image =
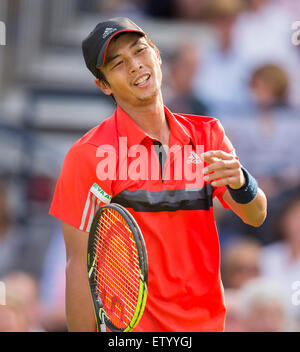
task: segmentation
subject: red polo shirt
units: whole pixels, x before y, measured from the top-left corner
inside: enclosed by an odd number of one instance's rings
[[[93,217],[98,207],[105,203],[114,202],[125,206],[135,218],[143,234],[147,248],[149,269],[148,288],[148,296],[145,311],[135,331],[223,331],[225,311],[222,284],[220,278],[220,261],[218,237],[213,214],[212,200],[215,195],[227,207],[221,199],[227,187],[214,187],[204,182],[202,172],[203,164],[199,156],[201,152],[211,150],[222,150],[233,153],[233,148],[218,120],[210,117],[173,114],[165,107],[165,114],[170,128],[169,151],[161,169],[157,152],[154,147],[153,141],[119,106],[114,114],[86,134],[72,146],[65,159],[61,174],[58,180],[50,212],[54,216],[83,231],[89,231]]]

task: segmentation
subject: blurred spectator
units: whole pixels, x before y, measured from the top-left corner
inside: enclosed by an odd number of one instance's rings
[[[2,182],[0,178],[0,237],[1,239],[5,239],[7,231],[11,225],[11,220],[8,213],[8,209],[7,205],[6,196],[4,188],[5,188],[3,180]]]
[[[239,315],[240,305],[239,289],[225,289],[224,293],[226,310],[225,327],[224,331],[227,332],[242,332],[244,331],[244,327]]]
[[[239,307],[239,319],[241,320],[245,332],[276,332],[293,331],[294,327],[286,307],[283,294],[281,288],[277,283],[262,278],[258,278],[249,281],[242,287],[239,293],[240,302]]]
[[[169,18],[167,19],[173,18],[174,14],[174,5],[172,0],[145,0],[145,10],[146,14],[152,17],[157,18]]]
[[[266,62],[272,61],[281,64],[289,63],[289,56],[292,50],[292,46],[290,45],[291,27],[292,20],[289,12],[284,7],[273,1],[269,0],[247,0],[248,6],[248,11],[242,13],[239,17],[235,27],[234,36],[235,43],[240,53],[251,69]]]
[[[166,88],[167,88],[166,101],[166,105],[174,112],[199,115],[207,115],[207,109],[203,103],[195,97],[192,88],[192,84],[197,65],[198,60],[196,47],[191,43],[187,43],[181,45],[175,50],[171,54],[167,63],[168,71]]]
[[[144,16],[143,2],[136,0],[112,0],[108,1],[102,1],[98,2],[99,10],[102,14],[105,13],[105,17],[107,18],[120,17],[129,17],[134,20],[138,18],[140,16]]]
[[[44,331],[41,325],[40,320],[40,310],[41,308],[39,299],[38,284],[34,277],[29,274],[22,272],[13,272],[1,278],[5,285],[6,289],[6,303],[9,308],[12,312],[16,310],[18,311],[18,319],[23,321],[24,326],[22,331],[32,331],[30,332]]]
[[[221,265],[222,280],[225,288],[234,289],[239,289],[248,281],[259,276],[260,272],[259,267],[261,251],[261,246],[256,240],[249,238],[238,238],[238,239],[230,241],[223,249]]]
[[[249,112],[251,100],[250,92],[247,83],[252,72],[259,66],[271,62],[281,66],[286,72],[290,80],[293,80],[293,91],[299,92],[299,79],[295,80],[295,73],[300,65],[295,48],[291,43],[291,26],[292,22],[290,14],[283,7],[268,0],[247,0],[248,8],[246,12],[243,0],[211,0],[209,8],[209,19],[216,36],[217,42],[204,50],[205,54],[195,77],[194,90],[198,97],[208,104],[212,115],[222,118],[223,114]],[[298,89],[295,88],[298,83]]]
[[[243,61],[241,60],[239,49],[234,46],[233,34],[236,21],[243,9],[243,0],[211,0],[209,6],[209,22],[215,35],[216,41],[208,46],[200,48],[202,53],[194,81],[194,91],[196,96],[207,104],[211,115],[219,117],[226,112],[239,111],[243,111],[247,108],[247,104],[249,100],[248,93],[246,86],[246,74]]]
[[[285,300],[289,309],[300,326],[300,314],[299,307],[293,304],[292,296],[294,292],[292,286],[294,282],[299,281],[300,275],[300,190],[298,189],[288,198],[281,202],[281,206],[279,207],[276,215],[273,220],[274,230],[273,234],[276,241],[275,242],[264,247],[262,251],[261,268],[262,275],[279,283],[285,295]]]
[[[251,81],[251,86],[255,101],[258,108],[263,111],[266,110],[270,110],[280,108],[284,108],[288,106],[289,83],[289,79],[286,72],[279,66],[272,64],[267,64],[257,68],[252,74]]]
[[[67,329],[65,310],[65,269],[66,265],[65,246],[61,230],[57,228],[50,242],[45,256],[45,260],[43,265],[42,276],[40,282],[40,291],[42,306],[42,321],[43,325],[47,331],[57,332],[62,331],[66,331]]]
[[[193,20],[197,20],[206,19],[207,13],[207,6],[210,0],[174,0],[145,0],[145,12],[150,16],[157,18],[174,19]]]
[[[16,227],[13,221],[12,214],[8,208],[8,200],[6,192],[6,185],[4,181],[0,179],[0,276],[4,275],[10,271],[15,269],[21,265],[23,259],[23,249],[21,237],[18,235]]]
[[[290,95],[289,100],[292,106],[298,109],[298,116],[300,116],[300,97],[299,93],[300,87],[300,69],[299,71],[300,63],[300,34],[298,37],[298,43],[296,46],[294,45],[295,56],[294,59],[294,63],[290,65],[290,80],[291,84],[290,91]],[[299,12],[298,19],[300,18],[300,14]],[[300,27],[298,27],[298,32],[300,29]],[[300,1],[299,4],[300,6]]]
[[[299,1],[291,0],[276,0],[274,1],[283,7],[287,10],[288,10],[291,15],[295,20],[299,20],[300,16],[300,3]]]
[[[211,0],[175,0],[173,3],[175,16],[180,19],[192,21],[193,20],[197,20],[206,19],[207,13],[207,9],[208,5]]]
[[[272,64],[267,64],[257,68],[253,73],[250,82],[255,109],[244,115],[232,115],[227,117],[223,116],[222,122],[224,126],[228,136],[236,149],[241,162],[245,167],[249,169],[258,180],[261,187],[265,192],[268,197],[274,197],[286,187],[290,187],[299,183],[300,162],[300,154],[295,146],[298,145],[300,132],[300,120],[297,111],[290,108],[287,98],[290,86],[288,76],[282,67]]]
[[[21,312],[19,311],[18,306],[10,305],[0,305],[0,332],[28,332],[28,327],[25,319]]]
[[[295,49],[291,43],[291,32],[292,16],[286,8],[275,1],[267,0],[247,0],[248,6],[248,11],[244,12],[239,16],[234,29],[233,38],[236,49],[239,53],[240,58],[244,65],[245,71],[250,75],[253,70],[257,67],[265,64],[271,62],[281,66],[288,74],[291,79],[296,69],[300,66],[296,64],[295,57]]]

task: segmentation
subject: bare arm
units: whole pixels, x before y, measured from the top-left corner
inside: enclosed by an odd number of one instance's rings
[[[203,154],[203,159],[209,164],[204,170],[206,181],[211,181],[213,186],[222,186],[227,185],[234,189],[240,189],[245,183],[245,178],[241,168],[240,162],[231,154],[221,151],[211,151]],[[250,202],[246,204],[240,204],[233,200],[228,190],[224,193],[223,198],[233,211],[247,224],[257,227],[262,225],[266,217],[267,211],[267,201],[264,192],[260,188],[255,198]]]
[[[87,253],[88,233],[79,230],[65,223],[62,223],[62,228],[65,241],[67,261],[66,270],[66,310],[68,329],[70,331],[96,331],[96,326],[91,295],[89,289],[87,269]]]
[[[234,213],[238,215],[245,223],[253,226],[258,227],[262,225],[266,217],[267,209],[267,202],[266,197],[264,193],[261,189],[258,189],[257,195],[250,203],[246,204],[241,204],[234,201],[231,196],[228,190],[224,193],[223,198],[230,207]]]

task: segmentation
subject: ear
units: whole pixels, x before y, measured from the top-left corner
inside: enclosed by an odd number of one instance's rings
[[[98,79],[95,79],[95,83],[97,86],[103,93],[107,95],[111,95],[112,93],[112,92],[109,85],[103,81]]]

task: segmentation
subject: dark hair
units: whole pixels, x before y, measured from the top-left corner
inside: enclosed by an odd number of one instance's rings
[[[260,79],[264,81],[268,86],[271,90],[275,98],[279,100],[285,101],[287,97],[289,88],[289,78],[285,70],[281,67],[277,65],[273,64],[266,64],[257,68],[256,68],[252,74],[251,81],[252,85],[256,79]]]
[[[97,72],[97,78],[98,80],[103,82],[104,84],[109,86],[109,84],[104,74],[101,69],[98,69]],[[110,94],[111,97],[116,104],[116,101],[113,95],[114,94]]]

